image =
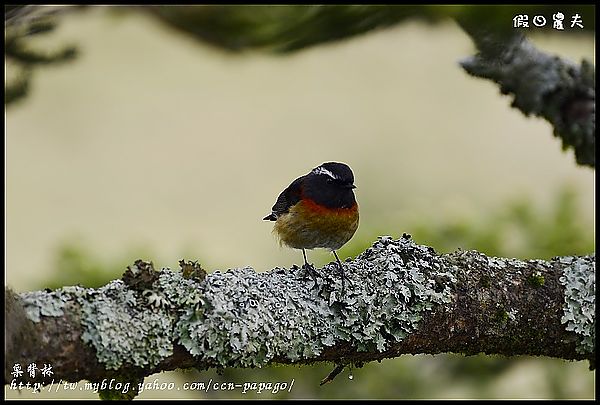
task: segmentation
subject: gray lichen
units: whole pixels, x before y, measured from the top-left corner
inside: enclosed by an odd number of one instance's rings
[[[576,351],[583,354],[592,353],[595,351],[595,272],[590,270],[590,266],[594,266],[595,255],[588,258],[566,257],[560,258],[561,264],[568,264],[559,280],[566,290],[564,295],[565,305],[563,309],[564,313],[561,319],[561,323],[566,324],[566,330],[574,332],[580,336],[580,341]]]
[[[421,332],[421,322],[427,313],[439,317],[436,306],[452,303],[472,287],[474,299],[460,302],[477,306],[460,308],[487,311],[493,319],[488,331],[489,336],[501,336],[507,328],[513,328],[526,314],[511,301],[514,288],[531,288],[527,281],[527,276],[543,277],[553,264],[540,261],[525,262],[514,259],[490,258],[478,252],[462,251],[440,256],[432,248],[415,244],[407,237],[397,240],[382,236],[358,258],[343,263],[347,280],[344,292],[337,263],[333,262],[319,269],[315,280],[297,266],[287,269],[277,268],[260,274],[248,267],[213,273],[206,277],[193,277],[166,269],[156,272],[150,263],[139,261],[128,269],[126,280],[116,280],[97,290],[74,287],[21,294],[26,316],[37,323],[43,318],[71,315],[66,322],[81,321],[81,341],[94,349],[98,360],[106,369],[115,370],[132,366],[150,370],[174,354],[174,344],[181,344],[193,357],[193,364],[223,367],[260,367],[274,361],[288,363],[334,358],[343,363],[346,349],[353,355],[383,353],[412,334]],[[593,256],[586,258],[561,258],[560,267],[566,267],[561,282],[565,288],[565,304],[563,320],[566,329],[581,336],[580,353],[594,352],[595,265]],[[489,280],[493,280],[496,295],[492,295]]]
[[[63,298],[54,293],[48,293],[44,291],[37,291],[33,292],[28,292],[21,295],[23,302],[24,308],[29,319],[36,323],[41,321],[41,316],[62,316],[65,303],[61,298]]]
[[[87,289],[77,286],[70,286],[51,291],[41,291],[27,292],[20,294],[26,313],[29,319],[36,323],[40,321],[42,316],[56,317],[64,315],[63,309],[68,301],[75,297],[85,296]]]
[[[156,274],[154,284],[147,287],[152,287],[141,292],[126,288],[125,284],[119,280],[113,282],[98,290],[96,296],[82,303],[82,324],[84,328],[82,339],[96,349],[98,359],[109,369],[117,369],[125,363],[141,367],[154,366],[173,354],[173,342],[176,340],[172,330],[182,307],[188,310],[200,310],[204,302],[200,294],[199,284],[196,280],[184,278],[182,274],[165,269],[155,273],[150,264],[150,269],[144,268],[143,272],[152,272]]]
[[[265,273],[257,273],[251,267],[212,273],[203,283],[166,269],[149,279],[156,280],[142,290],[130,288],[121,280],[116,280],[97,290],[70,287],[50,293],[24,294],[27,312],[32,319],[39,320],[40,316],[60,316],[66,302],[74,298],[81,306],[82,340],[94,348],[98,359],[108,369],[117,369],[126,364],[143,367],[156,365],[173,353],[173,342],[179,342],[193,355],[223,366],[262,366],[274,358],[286,358],[293,361],[317,356],[340,341],[349,342],[360,351],[372,349],[383,351],[392,343],[400,341],[416,329],[425,312],[451,300],[450,288],[456,280],[443,266],[433,250],[425,246],[420,246],[407,239],[394,240],[390,237],[382,237],[354,261],[344,263],[345,271],[352,288],[347,288],[342,296],[341,279],[335,262],[320,268],[316,283],[297,267],[287,270],[277,268]]]
[[[81,307],[82,341],[95,349],[97,358],[108,369],[118,369],[125,364],[143,367],[156,365],[173,353],[173,326],[176,320],[176,309],[180,306],[188,305],[194,299],[202,300],[198,295],[198,286],[194,281],[183,279],[180,274],[166,269],[159,273],[157,290],[147,290],[142,293],[129,288],[120,280],[116,280],[97,290],[74,287],[66,287],[50,292],[41,291],[21,294],[27,316],[34,322],[39,322],[42,316],[62,316],[65,305],[70,301],[77,302]]]
[[[82,340],[95,348],[97,358],[108,369],[118,369],[124,364],[129,364],[141,367],[154,366],[173,353],[172,336],[173,316],[166,316],[165,312],[152,305],[141,306],[137,305],[138,295],[133,291],[125,288],[122,280],[116,280],[101,288],[91,297],[82,302],[82,315],[81,320],[83,328]]]
[[[202,294],[208,301],[202,314],[192,308],[181,316],[175,329],[180,341],[191,353],[224,366],[262,366],[274,358],[284,357],[292,361],[318,356],[327,348],[341,341],[351,342],[360,352],[375,348],[380,352],[385,350],[391,342],[399,341],[415,330],[425,311],[431,310],[435,305],[451,301],[450,289],[455,280],[453,275],[444,270],[435,253],[406,239],[394,240],[390,237],[383,237],[354,261],[344,263],[346,273],[352,286],[341,295],[341,283],[336,263],[332,263],[321,268],[316,284],[308,276],[306,281],[298,282],[298,278],[306,277],[304,270],[294,268],[288,271],[277,268],[265,273],[259,273],[247,268],[212,273],[202,286]]]

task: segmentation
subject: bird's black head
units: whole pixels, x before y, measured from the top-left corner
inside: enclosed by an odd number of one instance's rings
[[[312,174],[319,176],[324,176],[327,182],[343,188],[355,188],[354,184],[354,176],[352,171],[349,166],[343,163],[333,162],[326,162],[311,171]]]
[[[322,205],[332,208],[351,208],[355,203],[355,197],[352,190],[357,187],[354,184],[354,176],[352,171],[348,165],[342,163],[332,162],[327,162],[313,169],[306,177],[305,183],[303,187],[303,193],[307,197]]]

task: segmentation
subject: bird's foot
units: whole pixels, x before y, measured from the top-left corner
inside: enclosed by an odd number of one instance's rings
[[[341,287],[342,285],[341,292],[341,296],[345,296],[345,287],[346,283],[352,285],[352,283],[345,273],[344,268],[341,262],[338,262],[338,272],[340,276],[341,280]]]
[[[314,284],[313,289],[317,284],[317,277],[319,277],[319,275],[315,268],[312,264],[305,263],[301,268],[305,271],[305,275],[302,279],[307,280],[309,276],[314,282]]]

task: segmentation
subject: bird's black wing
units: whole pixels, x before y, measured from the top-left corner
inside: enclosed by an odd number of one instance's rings
[[[288,212],[291,207],[300,201],[301,197],[301,188],[303,180],[307,176],[302,176],[293,181],[285,190],[281,192],[272,208],[272,213],[262,219],[265,220],[276,221],[279,216],[283,214]]]

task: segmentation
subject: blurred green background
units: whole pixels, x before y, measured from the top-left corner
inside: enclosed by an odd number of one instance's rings
[[[564,254],[586,254],[595,251],[595,171],[577,166],[571,151],[563,152],[548,122],[523,116],[492,83],[469,77],[456,63],[475,51],[469,38],[452,20],[441,17],[457,10],[430,6],[433,23],[410,18],[388,28],[286,54],[245,51],[236,54],[197,40],[155,18],[153,13],[117,7],[91,7],[61,16],[55,30],[29,39],[32,47],[52,53],[75,45],[78,55],[68,63],[44,66],[31,73],[27,95],[6,109],[6,284],[19,291],[78,284],[97,287],[119,276],[137,258],[152,260],[157,267],[176,267],[179,258],[196,259],[209,271],[249,265],[259,271],[301,263],[301,252],[280,248],[271,233],[272,224],[261,221],[284,186],[320,163],[332,160],[349,163],[355,172],[362,221],[355,237],[339,252],[343,257],[355,257],[379,235],[412,234],[416,241],[446,252],[456,249],[478,249],[490,255],[541,259]],[[586,363],[544,358],[477,356],[405,356],[352,370],[352,381],[347,370],[324,388],[317,383],[331,371],[332,365],[196,372],[169,372],[147,378],[181,384],[185,381],[295,381],[292,392],[254,394],[255,398],[594,398],[594,374]],[[587,32],[530,30],[530,39],[542,50],[579,62],[583,58],[594,61],[595,38]],[[145,391],[138,398],[248,398],[238,392]],[[5,388],[6,398],[98,398],[90,392],[22,393]],[[332,259],[328,252],[312,251],[308,257],[320,266]],[[20,75],[18,67],[6,61],[7,81]],[[517,14],[517,6],[498,15]]]

